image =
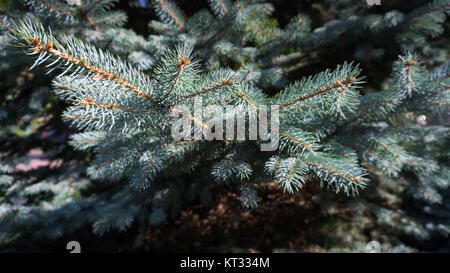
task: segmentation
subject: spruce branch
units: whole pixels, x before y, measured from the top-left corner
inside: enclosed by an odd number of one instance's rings
[[[417,9],[410,14],[408,19],[411,20],[417,19],[424,16],[430,15],[430,14],[444,10],[450,10],[450,3],[449,3],[445,0],[434,0],[433,2],[428,4],[428,5],[421,7]]]
[[[82,11],[81,15],[86,15],[96,8],[99,5],[103,2],[105,1],[102,0],[97,0],[94,2],[87,8]]]
[[[42,64],[49,59],[65,68],[64,72],[54,80],[54,86],[60,96],[73,104],[65,114],[66,118],[72,119],[75,126],[87,132],[74,138],[71,143],[80,149],[94,149],[97,157],[87,172],[94,178],[109,177],[111,181],[119,181],[123,178],[129,178],[132,189],[143,190],[151,188],[157,183],[156,178],[193,156],[190,151],[198,151],[203,143],[210,148],[215,145],[196,140],[173,141],[168,130],[174,121],[170,113],[181,114],[203,132],[212,130],[209,123],[176,108],[176,103],[192,104],[201,97],[203,105],[234,106],[232,114],[240,113],[246,107],[253,110],[261,119],[260,106],[278,106],[282,120],[277,129],[265,119],[268,129],[280,136],[280,145],[276,155],[266,162],[265,170],[275,178],[284,191],[292,193],[301,188],[311,173],[320,179],[320,183],[338,192],[342,190],[348,194],[355,194],[368,184],[367,171],[359,165],[358,158],[375,166],[390,175],[397,175],[414,156],[403,147],[403,139],[391,131],[370,125],[373,121],[384,120],[394,111],[403,111],[426,104],[447,103],[440,96],[448,96],[440,89],[447,88],[446,67],[434,72],[432,76],[428,75],[417,55],[411,53],[399,57],[393,75],[401,89],[362,96],[357,92],[361,79],[359,66],[345,63],[332,71],[328,70],[311,77],[306,77],[286,87],[283,91],[271,98],[266,97],[256,84],[262,75],[276,75],[281,72],[274,68],[262,69],[256,65],[247,64],[238,70],[224,69],[201,73],[199,62],[194,53],[192,43],[187,42],[166,51],[161,57],[150,78],[127,63],[90,45],[73,38],[67,38],[64,47],[37,23],[26,21],[18,25],[13,35],[39,57],[34,65]],[[241,180],[243,204],[251,207],[254,202],[254,195],[248,185],[253,177],[253,167],[231,147],[232,152],[212,165],[211,174],[217,181]],[[148,47],[144,40],[138,37],[135,44],[144,49]],[[297,21],[294,32],[306,22]],[[114,124],[122,124],[121,130],[116,130]],[[231,141],[226,144],[234,147]]]
[[[328,101],[334,104],[334,108],[336,112],[351,111],[353,110],[355,100],[352,98],[356,96],[355,89],[362,82],[357,79],[360,71],[358,67],[351,64],[344,63],[342,66],[338,66],[337,69],[332,72],[326,71],[313,77],[305,78],[289,86],[275,96],[275,100],[280,104],[280,111],[287,110],[292,110],[293,106],[304,101],[308,100],[317,105],[322,105]],[[341,103],[336,105],[336,101]],[[337,101],[335,95],[337,92]],[[333,91],[337,91],[333,95]]]
[[[265,170],[268,174],[273,175],[276,179],[278,185],[283,188],[284,191],[292,194],[295,191],[301,189],[307,178],[307,166],[304,161],[300,160],[297,157],[281,158],[278,156],[274,156],[267,161],[265,166]]]
[[[223,18],[221,17],[229,16],[231,8],[231,1],[229,0],[208,0],[208,2],[214,12],[218,18]]]
[[[1,18],[0,19],[0,24],[7,30],[11,33],[13,33],[13,29]],[[7,16],[6,13],[0,13],[0,15],[4,15]]]
[[[241,186],[241,201],[242,207],[246,208],[255,209],[258,205],[258,197],[257,192],[255,188],[252,184],[248,183],[242,183]]]
[[[75,0],[75,5],[77,9],[80,16],[85,18],[89,23],[96,31],[101,32],[101,31],[96,24],[93,19],[89,16],[88,17],[88,12],[85,10],[83,8],[81,4],[80,0]],[[93,6],[94,8],[96,4],[94,2]]]
[[[266,122],[266,125],[272,130],[273,130],[283,138],[281,139],[285,139],[289,142],[293,143],[295,147],[290,147],[290,145],[286,143],[285,145],[281,145],[280,149],[284,149],[287,145],[291,151],[296,152],[298,145],[302,150],[314,151],[314,147],[315,148],[319,147],[303,132],[301,132],[295,136],[293,136],[288,133],[283,132],[272,127],[270,123]],[[244,94],[240,92],[234,92],[236,96],[248,103],[258,114],[259,111],[257,105],[253,102],[251,98],[248,97]],[[291,132],[294,133],[296,132]]]
[[[354,194],[358,193],[358,189],[364,189],[368,183],[368,179],[366,178],[367,172],[361,167],[357,166],[356,162],[347,158],[337,158],[334,156],[327,156],[327,154],[322,153],[320,154],[310,155],[305,158],[305,163],[308,164],[315,174],[315,175],[319,177],[322,185],[326,183],[328,188],[330,188],[338,192],[342,190],[348,194]]]
[[[116,60],[111,54],[100,50],[75,38],[69,37],[66,40],[67,48],[63,47],[56,39],[44,30],[43,26],[32,20],[22,21],[15,27],[14,36],[19,42],[25,42],[24,46],[32,48],[32,54],[40,54],[38,59],[36,60],[35,65],[41,64],[52,57],[55,61],[48,66],[52,66],[58,63],[62,66],[66,66],[65,71],[58,76],[65,75],[74,65],[79,67],[73,72],[76,74],[83,70],[96,79],[106,79],[115,82],[151,102],[154,102],[154,98],[149,95],[138,86],[148,85],[147,76],[132,68],[124,62]],[[131,77],[139,74],[139,77]],[[119,76],[118,73],[126,76]],[[64,65],[60,64],[66,61]],[[89,58],[85,55],[89,54]]]
[[[183,13],[176,4],[170,1],[159,0],[155,0],[154,3],[155,9],[157,14],[163,22],[164,22],[168,24],[173,24],[179,27],[180,31],[187,32],[186,25],[186,21],[185,17]]]
[[[65,14],[71,16],[75,16],[75,12],[73,11],[67,10],[48,3],[43,0],[33,0],[36,2],[41,5],[57,12]]]

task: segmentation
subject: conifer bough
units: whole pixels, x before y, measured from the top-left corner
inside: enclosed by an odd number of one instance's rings
[[[447,63],[432,71],[426,70],[417,54],[405,52],[394,65],[390,89],[362,96],[358,90],[362,87],[363,79],[359,66],[352,63],[345,63],[332,70],[328,70],[287,84],[277,58],[289,49],[301,46],[312,47],[303,40],[319,40],[322,45],[332,38],[322,36],[327,30],[311,32],[308,17],[301,15],[295,17],[283,30],[276,27],[268,16],[272,11],[271,5],[256,1],[210,0],[214,16],[205,10],[188,19],[172,1],[154,1],[160,22],[151,22],[150,27],[163,34],[150,36],[148,41],[141,37],[136,38],[140,47],[154,53],[148,73],[113,54],[114,50],[103,50],[90,43],[68,35],[59,41],[38,21],[31,19],[22,20],[14,26],[12,36],[27,49],[28,54],[37,56],[33,66],[44,65],[50,71],[62,71],[53,81],[53,90],[70,105],[63,118],[82,132],[72,136],[71,143],[79,150],[93,150],[97,155],[87,172],[94,178],[117,182],[127,179],[131,183],[119,195],[133,194],[139,197],[125,203],[134,207],[133,213],[137,213],[141,201],[171,192],[180,195],[185,188],[163,183],[187,174],[218,182],[237,181],[241,184],[241,202],[244,207],[257,207],[257,196],[254,184],[272,180],[258,171],[257,161],[265,158],[264,171],[286,192],[291,193],[302,188],[305,182],[316,183],[337,193],[342,191],[349,195],[356,194],[369,183],[367,168],[374,167],[391,176],[397,176],[405,170],[431,177],[438,174],[440,167],[431,155],[416,152],[420,142],[415,142],[420,130],[398,126],[393,117],[400,118],[402,113],[431,114],[449,110],[449,77],[450,67]],[[202,98],[203,105],[234,106],[230,115],[241,115],[244,109],[275,105],[279,105],[280,125],[276,132],[280,138],[280,146],[275,153],[255,152],[255,146],[262,141],[174,141],[171,135],[174,106],[180,103],[192,106],[196,98]],[[449,7],[435,0],[429,8],[408,17],[398,30],[408,29],[409,24],[431,13],[447,11]],[[242,63],[238,69],[220,68],[220,58],[224,56],[231,56]],[[158,223],[168,206],[155,206],[148,221]],[[189,119],[201,130],[212,130],[206,125],[190,115]],[[264,88],[280,87],[281,91],[271,97],[265,95]],[[111,217],[94,225],[99,230],[108,229]],[[210,169],[210,177],[206,177],[202,171],[206,167]],[[204,21],[212,23],[206,30]],[[254,46],[246,46],[247,42],[252,42]]]

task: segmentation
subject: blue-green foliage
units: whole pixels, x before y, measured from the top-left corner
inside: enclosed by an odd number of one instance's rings
[[[445,156],[435,154],[432,146],[448,137],[448,129],[443,126],[424,128],[404,123],[403,112],[430,116],[448,111],[450,77],[450,67],[448,63],[430,71],[422,62],[418,54],[407,52],[397,58],[388,87],[376,93],[362,93],[364,74],[356,63],[348,62],[326,71],[291,82],[285,75],[284,61],[293,50],[313,51],[321,46],[336,43],[344,33],[353,29],[377,32],[395,29],[396,37],[405,48],[416,49],[421,41],[441,34],[449,5],[448,1],[435,1],[406,15],[394,10],[387,14],[336,19],[315,30],[311,30],[311,20],[305,15],[295,16],[282,30],[271,16],[273,5],[260,1],[208,0],[211,11],[203,10],[189,17],[172,1],[154,0],[153,4],[160,21],[153,21],[148,25],[155,32],[147,38],[121,27],[124,16],[121,12],[107,12],[113,1],[81,1],[95,6],[82,16],[73,16],[80,11],[57,1],[43,1],[49,5],[41,5],[39,1],[27,1],[34,9],[33,15],[11,24],[15,44],[24,47],[27,54],[35,56],[34,69],[58,72],[53,81],[53,91],[69,105],[62,118],[81,132],[71,136],[70,142],[77,150],[94,152],[96,156],[87,169],[90,178],[111,182],[111,191],[72,201],[66,197],[67,183],[59,183],[55,187],[45,180],[22,189],[24,194],[34,194],[50,190],[62,203],[52,204],[45,217],[49,224],[42,226],[40,208],[17,207],[8,203],[2,204],[0,221],[9,231],[16,226],[34,226],[51,231],[46,236],[55,237],[63,233],[62,225],[49,225],[70,218],[69,223],[76,220],[66,213],[71,210],[80,219],[93,224],[94,233],[102,234],[112,229],[127,230],[137,218],[144,226],[160,224],[168,214],[177,215],[184,201],[198,197],[204,205],[212,202],[209,188],[216,182],[237,182],[241,190],[241,202],[244,208],[257,208],[257,195],[255,184],[274,180],[284,192],[293,193],[301,189],[305,183],[318,183],[324,188],[349,195],[358,194],[370,184],[369,172],[380,172],[390,177],[398,177],[407,172],[414,173],[417,180],[409,193],[415,198],[433,204],[443,202],[439,190],[448,186],[448,168],[439,163]],[[174,141],[171,135],[174,106],[181,103],[192,107],[196,98],[201,98],[204,105],[234,106],[232,114],[242,115],[242,110],[265,105],[278,107],[280,114],[279,130],[272,129],[280,138],[280,147],[274,152],[259,152],[255,147],[262,141],[208,141],[204,140]],[[53,13],[73,31],[64,35],[52,24],[42,24]],[[185,174],[208,181],[195,181],[190,188],[179,180]],[[1,185],[9,192],[19,183],[0,177]],[[256,172],[255,159],[265,158],[264,173]],[[98,39],[88,38],[83,31],[87,28],[98,33]],[[269,98],[264,90],[276,87],[281,91]],[[120,17],[111,24],[101,23],[115,16]],[[198,130],[207,130],[190,116]],[[239,63],[237,68],[223,67],[233,62]],[[82,190],[85,182],[78,182],[76,190]],[[384,210],[379,208],[377,216],[383,218]],[[77,29],[71,25],[82,24],[83,28]]]

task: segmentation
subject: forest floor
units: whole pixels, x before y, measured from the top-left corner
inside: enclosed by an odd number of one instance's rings
[[[308,188],[315,190],[308,186],[304,191],[291,195],[284,194],[273,182],[258,187],[260,199],[259,207],[255,210],[246,210],[242,208],[238,195],[222,187],[213,192],[214,203],[208,207],[204,207],[194,200],[190,205],[185,208],[175,220],[169,219],[158,226],[150,228],[145,234],[143,244],[137,247],[133,243],[138,231],[135,225],[126,232],[113,231],[100,237],[93,234],[89,226],[56,240],[36,241],[34,246],[27,237],[22,238],[8,245],[0,247],[0,252],[16,251],[21,252],[67,252],[66,247],[67,242],[74,240],[80,242],[83,252],[251,252],[323,252],[332,247],[340,246],[352,249],[361,249],[361,243],[369,240],[359,233],[351,234],[349,242],[342,241],[351,230],[346,230],[355,219],[350,218],[344,204],[335,203],[324,215],[323,206],[318,205],[318,195],[308,193]]]

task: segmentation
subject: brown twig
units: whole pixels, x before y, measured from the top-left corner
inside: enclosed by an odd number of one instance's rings
[[[36,38],[31,39],[24,37],[22,38],[30,45],[34,47],[34,51],[44,51],[62,59],[79,66],[91,71],[101,78],[109,79],[123,86],[142,97],[151,102],[155,102],[155,98],[148,95],[144,92],[129,82],[122,79],[115,73],[111,73],[103,70],[90,64],[83,59],[78,59],[65,53],[58,50],[52,47],[51,43],[44,45]]]

